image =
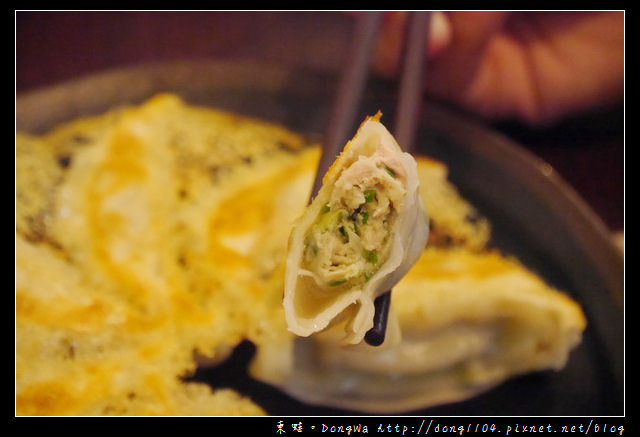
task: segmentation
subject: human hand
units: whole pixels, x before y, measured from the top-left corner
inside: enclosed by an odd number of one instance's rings
[[[534,125],[550,123],[570,115],[618,102],[624,94],[624,12],[536,12],[460,11],[460,12],[433,12],[428,49],[429,55],[425,77],[425,90],[429,95],[445,100],[492,120],[515,119]],[[406,12],[390,12],[385,15],[374,61],[374,70],[384,76],[391,77],[397,73],[400,62]]]

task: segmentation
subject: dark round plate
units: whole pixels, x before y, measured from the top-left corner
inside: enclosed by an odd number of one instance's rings
[[[427,154],[448,164],[451,179],[466,197],[492,222],[494,231],[492,244],[506,253],[514,254],[551,284],[567,292],[583,306],[588,320],[588,326],[582,343],[571,355],[568,365],[561,372],[540,372],[515,378],[484,394],[467,401],[408,414],[479,416],[619,416],[624,415],[624,259],[603,223],[550,166],[505,137],[439,106],[426,102],[415,152]],[[143,66],[111,71],[16,96],[16,130],[41,134],[59,123],[81,116],[100,113],[122,103],[137,103],[159,92],[175,92],[190,103],[208,105],[280,123],[298,131],[319,135],[324,131],[336,84],[336,78],[312,72],[286,69],[277,66],[242,62],[190,62]],[[352,412],[305,405],[246,376],[245,368],[254,351],[250,343],[242,343],[227,362],[216,368],[199,370],[192,378],[218,386],[232,387],[251,397],[273,415],[344,415]],[[372,81],[362,102],[362,117],[379,110],[392,115],[393,92],[383,84]]]

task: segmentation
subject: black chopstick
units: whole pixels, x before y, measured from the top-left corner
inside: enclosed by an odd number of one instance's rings
[[[395,123],[393,127],[393,133],[396,140],[405,152],[412,152],[415,145],[415,137],[418,129],[425,76],[426,54],[431,16],[431,12],[427,11],[409,13],[403,56],[403,64],[399,87],[397,105],[395,109]]]
[[[322,178],[337,156],[350,136],[356,116],[367,81],[371,59],[382,17],[382,12],[362,12],[357,22],[352,45],[347,58],[348,64],[342,76],[330,116],[324,139],[322,154],[315,178],[311,199],[316,195],[322,184]],[[430,21],[430,11],[409,13],[404,46],[403,62],[393,133],[398,143],[409,153],[413,150],[420,112],[426,46]],[[379,346],[385,341],[391,290],[377,297],[374,303],[375,307],[373,326],[365,335],[365,342],[372,346]]]
[[[322,153],[316,174],[311,198],[316,196],[322,184],[322,178],[350,137],[367,80],[373,51],[376,41],[382,17],[382,12],[363,12],[358,17],[351,46],[346,57],[347,66],[342,75],[329,118],[323,141]]]
[[[423,85],[424,81],[424,70],[426,63],[426,54],[431,16],[429,10],[419,12],[413,12],[409,15],[406,30],[403,58],[403,63],[394,122],[393,133],[396,140],[405,152],[411,153],[414,148],[416,135],[420,117]],[[388,315],[391,297],[391,289],[376,298],[374,302],[375,310],[373,326],[365,335],[365,342],[372,346],[379,346],[385,341]]]

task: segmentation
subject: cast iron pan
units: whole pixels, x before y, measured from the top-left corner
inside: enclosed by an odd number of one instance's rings
[[[493,224],[493,245],[517,257],[551,284],[567,292],[583,306],[588,320],[588,326],[582,343],[572,354],[566,368],[559,372],[540,372],[515,378],[486,393],[466,401],[405,414],[452,416],[624,416],[624,257],[612,242],[609,232],[600,220],[551,167],[503,136],[435,104],[426,102],[415,152],[430,155],[445,162],[450,169],[450,177],[460,190]],[[59,123],[81,116],[100,113],[123,103],[138,103],[159,92],[174,92],[193,104],[209,105],[280,123],[300,132],[320,135],[324,130],[337,78],[313,72],[293,70],[271,65],[242,62],[179,62],[169,64],[141,66],[111,71],[16,96],[16,129],[33,133],[42,133]],[[252,344],[245,342],[239,345],[228,361],[217,367],[199,370],[190,379],[211,383],[214,387],[231,387],[251,397],[273,415],[351,415],[360,413],[302,404],[273,388],[252,380],[246,373],[246,366],[255,350]],[[362,103],[362,117],[381,110],[386,114],[393,114],[393,90],[383,84],[372,82]]]

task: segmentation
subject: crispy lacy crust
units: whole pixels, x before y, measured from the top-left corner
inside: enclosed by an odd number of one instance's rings
[[[280,323],[281,269],[289,223],[305,204],[319,150],[307,146],[301,137],[275,125],[214,110],[189,106],[172,95],[160,95],[137,107],[121,108],[100,116],[73,121],[39,137],[17,134],[16,151],[16,411],[18,415],[139,414],[261,414],[265,411],[243,396],[179,381],[195,369],[194,352],[212,362],[223,361],[238,343],[247,337],[257,344],[287,332]],[[247,208],[247,195],[263,204],[254,210]],[[283,208],[276,208],[273,201],[281,201]]]
[[[466,199],[462,196],[458,190],[448,179],[448,169],[444,163],[422,156],[416,158],[423,202],[428,206],[430,221],[429,246],[452,248],[462,246],[478,251],[484,250],[488,245],[491,234],[491,226],[488,220]]]

